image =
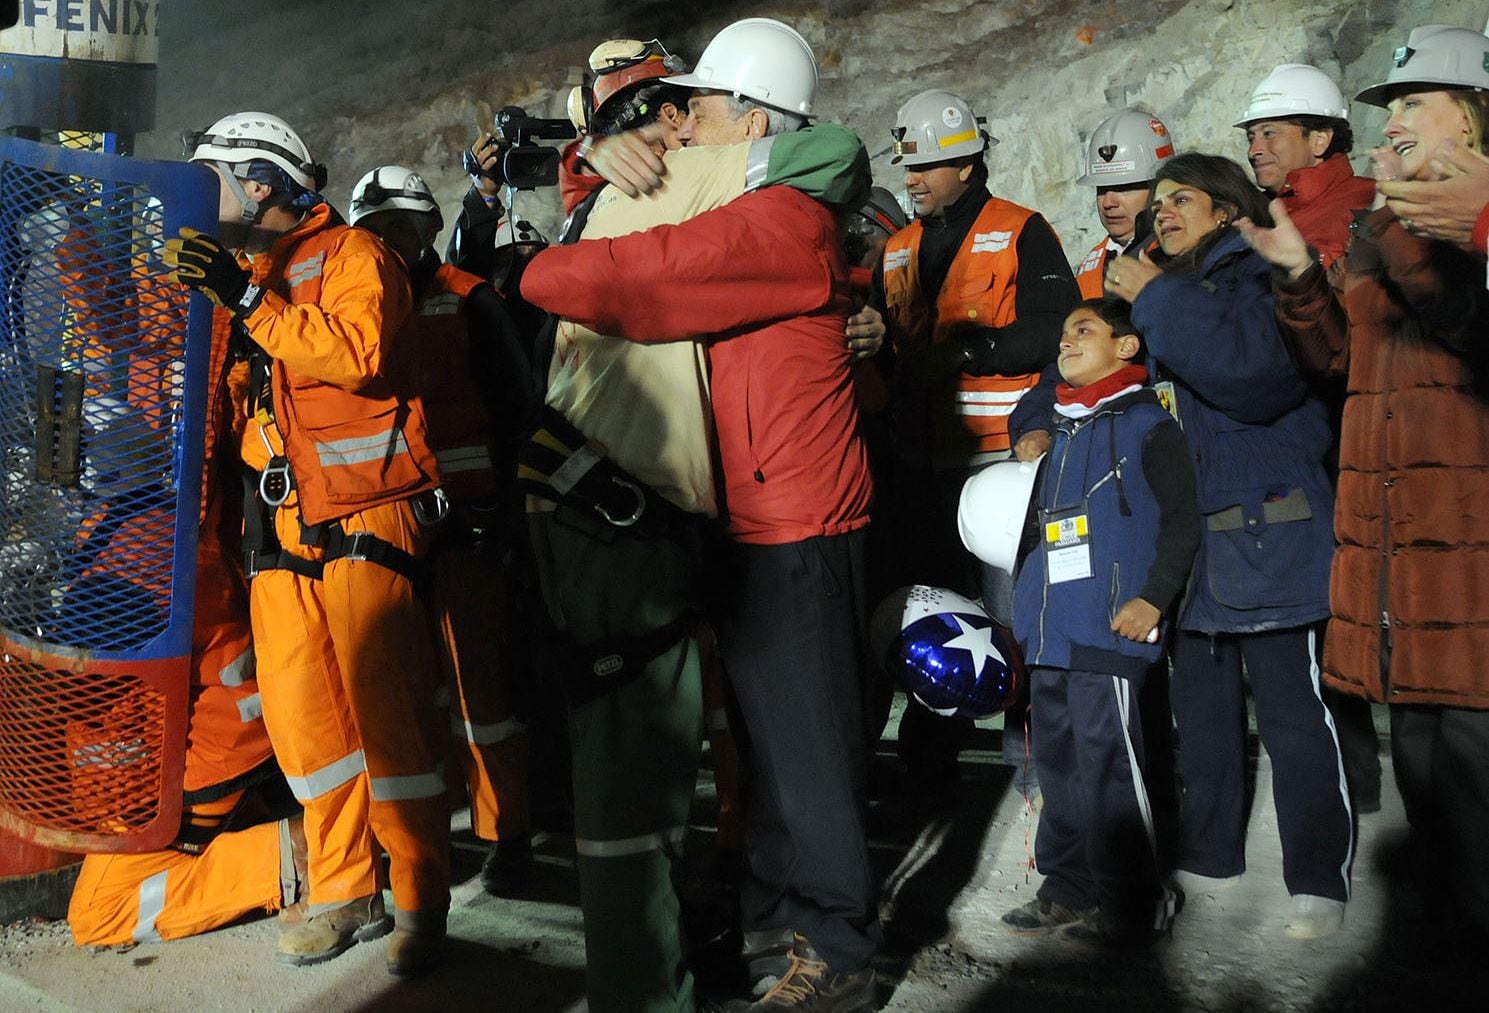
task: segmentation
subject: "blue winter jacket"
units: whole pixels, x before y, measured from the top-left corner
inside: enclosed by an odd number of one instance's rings
[[[1270,267],[1231,230],[1204,255],[1197,272],[1167,272],[1146,284],[1133,305],[1132,321],[1143,337],[1153,378],[1174,383],[1180,421],[1193,457],[1200,510],[1204,517],[1201,545],[1179,620],[1180,628],[1193,631],[1242,633],[1299,626],[1329,615],[1329,573],[1333,550],[1333,493],[1323,462],[1332,441],[1326,410],[1293,363],[1275,318]]]
[[[1080,420],[1058,419],[1053,445],[1041,475],[1038,494],[1041,543],[1024,559],[1015,585],[1014,631],[1027,665],[1096,672],[1127,677],[1139,676],[1161,656],[1161,645],[1123,639],[1110,629],[1118,608],[1142,593],[1156,555],[1160,526],[1160,507],[1144,473],[1144,445],[1153,428],[1174,423],[1149,389],[1121,399]],[[1045,536],[1045,524],[1059,515],[1083,515],[1090,541],[1083,551],[1091,576],[1050,582],[1050,552],[1067,551]],[[1170,603],[1161,601],[1155,604],[1162,610]]]

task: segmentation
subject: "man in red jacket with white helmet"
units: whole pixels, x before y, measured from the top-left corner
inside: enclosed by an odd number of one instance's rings
[[[871,488],[842,330],[853,305],[833,211],[793,189],[770,186],[678,225],[543,251],[523,276],[524,297],[601,333],[661,342],[710,336],[711,394],[732,549],[727,605],[720,617],[720,645],[752,738],[755,789],[750,792],[746,842],[749,876],[744,895],[745,930],[795,934],[788,962],[777,985],[760,1001],[769,1008],[870,1009],[876,1004],[870,960],[879,947],[875,880],[868,861],[863,822],[863,756],[857,657],[862,608],[862,552]],[[728,25],[707,47],[694,73],[675,81],[696,89],[681,136],[688,145],[726,144],[795,130],[810,115],[818,76],[807,42],[780,22],[755,18]],[[636,277],[648,278],[665,298],[636,300],[632,291]]]

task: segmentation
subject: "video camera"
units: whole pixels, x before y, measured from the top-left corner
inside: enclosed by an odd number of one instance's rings
[[[528,190],[557,184],[561,155],[559,149],[534,143],[539,140],[567,140],[577,136],[577,130],[568,119],[544,119],[531,116],[520,107],[507,106],[495,113],[492,134],[505,151],[500,163],[485,174],[515,189]]]

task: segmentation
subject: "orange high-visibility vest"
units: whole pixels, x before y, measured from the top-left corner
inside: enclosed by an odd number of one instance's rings
[[[1086,255],[1077,268],[1075,273],[1082,300],[1098,298],[1105,296],[1104,283],[1107,262],[1117,253],[1110,249],[1110,238],[1103,237]]]
[[[493,423],[471,375],[469,317],[465,303],[472,289],[485,283],[480,277],[447,264],[441,265],[398,336],[403,355],[412,357],[413,386],[425,408],[430,442],[435,452],[444,488],[455,504],[494,497],[500,488],[493,470]]]
[[[377,375],[354,391],[308,374],[315,366],[296,370],[276,356],[272,368],[273,425],[252,418],[243,439],[243,459],[258,470],[268,463],[270,449],[287,457],[304,522],[312,525],[347,516],[365,508],[405,499],[439,485],[437,463],[428,442],[423,405],[401,376],[390,376],[396,360],[379,348],[381,367]],[[327,270],[334,270],[341,294],[366,286],[365,306],[376,305],[381,314],[379,341],[387,341],[404,322],[411,300],[407,282],[393,255],[372,234],[335,222],[328,204],[310,211],[307,220],[252,262],[255,283],[294,306],[320,306]],[[293,339],[303,343],[306,354],[352,339],[333,334],[321,311],[285,322]],[[275,309],[267,299],[244,320],[251,335],[268,324]]]
[[[1004,327],[1016,320],[1017,244],[1023,226],[1035,212],[997,197],[990,197],[963,241],[939,290],[933,316],[922,293],[919,275],[919,251],[924,225],[918,220],[891,237],[884,250],[883,275],[887,309],[899,354],[921,352],[930,344],[940,343],[955,326]],[[936,456],[1010,450],[1007,421],[1021,395],[1037,383],[1039,374],[976,376],[959,372],[954,393],[949,391],[944,406],[932,406]]]

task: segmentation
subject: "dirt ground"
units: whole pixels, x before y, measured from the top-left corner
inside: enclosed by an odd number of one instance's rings
[[[1058,935],[1034,939],[1006,932],[997,916],[1033,895],[1040,879],[1028,869],[1035,815],[1011,787],[1012,769],[1001,762],[996,728],[980,728],[963,759],[963,786],[955,806],[935,814],[919,803],[924,793],[904,784],[889,741],[874,762],[871,832],[875,861],[884,876],[883,917],[888,946],[878,965],[886,1011],[1206,1010],[1245,1013],[1252,1011],[1483,1010],[1489,1007],[1481,954],[1471,969],[1451,952],[1412,889],[1404,855],[1405,819],[1387,770],[1382,812],[1361,818],[1352,898],[1342,933],[1313,943],[1290,942],[1280,932],[1285,906],[1267,757],[1258,760],[1245,878],[1233,889],[1213,896],[1190,896],[1171,936],[1146,952],[1100,951]],[[0,1010],[229,1011],[450,1010],[583,1011],[582,947],[571,839],[552,834],[538,839],[538,875],[526,900],[500,900],[483,894],[475,877],[483,849],[457,822],[456,867],[448,959],[437,973],[413,983],[397,983],[383,971],[382,942],[363,943],[329,964],[296,970],[273,961],[275,922],[264,918],[193,939],[98,953],[74,948],[61,922],[20,922],[0,930]],[[699,825],[689,846],[698,869],[707,850],[710,783],[700,784]]]

